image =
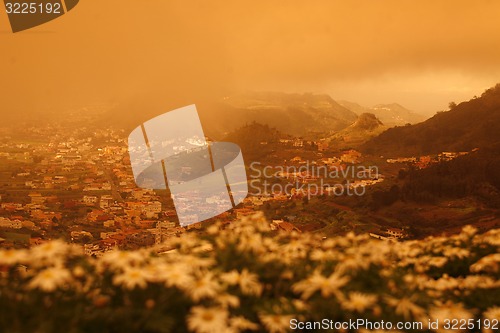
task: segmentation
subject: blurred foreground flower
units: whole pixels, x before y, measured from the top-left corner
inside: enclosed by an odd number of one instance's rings
[[[255,331],[260,332],[290,332],[290,320],[310,321],[333,320],[337,322],[360,318],[390,322],[447,319],[497,320],[499,315],[500,231],[494,230],[481,234],[469,226],[460,234],[448,237],[434,237],[421,241],[391,243],[352,234],[323,240],[321,235],[274,232],[262,215],[255,215],[229,225],[217,224],[211,225],[208,232],[188,232],[179,237],[171,238],[166,245],[135,251],[111,251],[98,258],[85,256],[77,246],[59,241],[49,242],[28,250],[0,250],[0,326],[3,332],[81,332],[222,333]],[[482,332],[492,332],[492,326],[482,328]]]

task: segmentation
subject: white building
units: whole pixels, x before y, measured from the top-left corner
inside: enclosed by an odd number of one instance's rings
[[[102,195],[100,201],[99,205],[101,209],[109,208],[112,204],[114,201],[113,197],[110,195]]]
[[[97,203],[98,199],[98,197],[96,196],[83,196],[83,203],[88,205],[92,205]]]
[[[146,215],[151,214],[157,214],[161,212],[162,206],[161,202],[159,201],[152,201],[154,202],[149,202],[145,204],[145,205],[142,209],[142,213]]]
[[[22,222],[18,220],[11,220],[7,218],[2,218],[4,217],[0,218],[0,227],[7,228],[17,229],[21,229],[22,227]]]

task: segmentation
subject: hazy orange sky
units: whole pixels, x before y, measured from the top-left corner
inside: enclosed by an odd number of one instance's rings
[[[1,114],[23,110],[63,109],[68,107],[103,102],[125,104],[133,100],[152,99],[165,108],[176,107],[242,90],[263,90],[328,93],[335,99],[348,99],[368,106],[378,103],[398,102],[415,111],[433,114],[436,110],[446,109],[449,101],[460,101],[468,99],[500,81],[500,1],[292,1],[261,1],[83,0],[75,9],[58,19],[33,29],[15,34],[11,33],[6,13],[0,12],[0,110]]]

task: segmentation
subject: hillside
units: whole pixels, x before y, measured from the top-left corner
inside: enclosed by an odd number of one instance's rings
[[[220,141],[225,135],[249,123],[256,122],[274,127],[284,133],[299,136],[314,138],[322,137],[326,134],[346,128],[357,119],[357,115],[334,101],[329,95],[307,94],[292,94],[276,92],[252,92],[230,95],[217,100],[193,99],[185,99],[181,102],[161,101],[157,97],[148,99],[139,98],[122,105],[117,105],[107,113],[103,115],[95,122],[104,126],[112,126],[127,130],[131,130],[139,124],[165,112],[190,104],[196,104],[205,134]]]
[[[401,194],[404,199],[410,199],[423,202],[441,198],[461,198],[472,195],[481,199],[486,205],[496,208],[500,208],[500,176],[497,171],[500,170],[500,145],[498,144],[449,161],[441,162],[421,170],[411,168],[405,178],[406,182],[402,189]]]
[[[223,132],[229,132],[253,121],[269,125],[284,133],[296,136],[312,136],[322,133],[328,133],[346,128],[357,119],[357,115],[353,112],[336,103],[329,95],[275,93],[271,92],[258,92],[241,94],[227,97],[208,111],[213,118],[218,120],[217,123],[208,121],[207,127]],[[205,111],[200,111],[200,115]]]
[[[375,130],[380,127],[384,125],[383,124],[374,114],[370,113],[364,113],[359,116],[359,117],[354,124],[350,126],[350,128],[361,131],[371,131]]]
[[[267,125],[261,124],[256,122],[252,122],[241,127],[225,136],[223,140],[237,143],[241,146],[248,144],[260,144],[260,142],[266,142],[273,143],[278,142],[281,137],[286,137],[280,131]]]
[[[446,151],[469,151],[477,147],[487,147],[500,141],[500,85],[497,86],[488,90],[480,97],[461,103],[449,111],[439,113],[424,122],[414,125],[391,128],[371,140],[361,147],[367,153],[388,156],[407,156],[431,154]]]
[[[423,169],[412,167],[399,171],[399,185],[397,191],[392,188],[384,193],[374,191],[374,196],[378,204],[390,204],[399,198],[405,202],[412,201],[423,203],[435,203],[441,200],[471,197],[479,200],[488,207],[500,209],[500,175],[496,171],[500,169],[500,143],[468,154],[449,161],[441,161]]]
[[[222,141],[235,143],[239,145],[246,159],[252,160],[259,159],[273,152],[274,149],[280,138],[291,138],[291,136],[287,136],[276,129],[269,126],[254,122],[243,126],[233,131],[225,136]]]
[[[359,115],[363,113],[372,113],[378,118],[386,125],[389,127],[400,125],[412,124],[422,122],[427,118],[425,116],[418,114],[404,107],[397,103],[385,104],[379,104],[372,107],[366,107],[356,103],[347,101],[338,101],[339,104],[352,111]]]
[[[329,142],[333,145],[340,148],[347,147],[354,147],[359,145],[374,137],[388,128],[372,113],[361,113],[355,123],[333,135],[329,138]]]
[[[408,123],[412,124],[417,123],[424,121],[426,117],[409,110],[397,103],[393,103],[389,104],[379,104],[371,108],[371,112],[375,114],[380,119],[385,123],[389,125],[404,125]]]

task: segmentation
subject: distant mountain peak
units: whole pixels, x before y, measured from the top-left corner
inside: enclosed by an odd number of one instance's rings
[[[364,130],[371,131],[381,126],[383,126],[383,123],[377,118],[375,114],[371,113],[361,113],[355,123],[352,126],[359,129]]]
[[[407,109],[400,104],[395,102],[392,103],[380,104],[373,106],[374,109],[381,108],[399,108],[407,110]]]
[[[299,136],[318,135],[315,133],[328,133],[343,129],[354,123],[357,118],[356,113],[340,105],[330,96],[326,94],[304,93],[292,93],[262,91],[258,92],[244,92],[225,97],[215,111],[218,115],[217,122],[222,124],[221,119],[228,120],[223,122],[227,132],[243,126],[243,124],[254,121],[274,127],[283,133]]]
[[[361,105],[357,103],[346,101],[339,101],[339,104],[345,107],[359,115],[363,113],[372,113],[386,125],[391,126],[404,125],[408,123],[418,123],[424,121],[426,117],[416,113],[406,108],[400,104],[395,102],[391,103],[383,104],[378,104],[370,108]]]

